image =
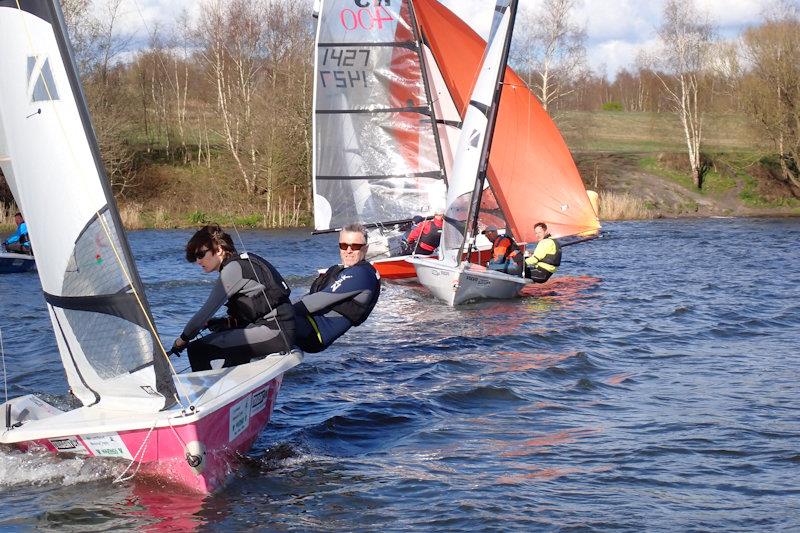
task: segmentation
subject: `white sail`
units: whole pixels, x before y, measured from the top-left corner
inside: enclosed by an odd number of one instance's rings
[[[443,229],[440,250],[440,258],[444,261],[453,264],[458,263],[458,253],[468,233],[470,207],[481,167],[487,136],[490,132],[490,122],[489,111],[493,104],[499,77],[506,66],[504,54],[513,16],[509,0],[502,0],[497,3],[495,18],[480,72],[476,81],[464,119],[454,160],[453,170],[449,177],[447,199],[446,222]]]
[[[0,152],[6,155],[0,164],[18,205],[23,209],[61,356],[71,390],[86,406],[100,402],[112,408],[155,412],[175,402],[175,390],[166,360],[158,352],[158,342],[140,280],[134,264],[104,172],[57,1],[33,0],[0,0]]]
[[[314,103],[314,170],[315,226],[317,230],[334,229],[351,222],[375,225],[410,219],[414,214],[429,215],[443,210],[445,193],[444,163],[438,149],[433,114],[423,75],[423,62],[418,43],[410,0],[386,2],[354,2],[350,0],[324,0],[319,7],[315,70]]]

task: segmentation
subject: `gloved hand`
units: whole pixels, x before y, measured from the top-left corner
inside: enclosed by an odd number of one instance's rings
[[[236,318],[229,316],[223,317],[213,318],[207,321],[206,328],[212,332],[217,332],[227,330],[236,327]]]
[[[174,354],[180,357],[181,352],[188,346],[187,342],[183,341],[183,339],[179,337],[174,342],[172,346],[167,355],[171,355]]]

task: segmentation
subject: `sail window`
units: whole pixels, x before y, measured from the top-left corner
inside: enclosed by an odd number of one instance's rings
[[[33,86],[31,102],[40,102],[45,101],[58,100],[59,98],[50,65],[49,59],[35,56],[29,56],[27,69],[28,73],[29,87]]]

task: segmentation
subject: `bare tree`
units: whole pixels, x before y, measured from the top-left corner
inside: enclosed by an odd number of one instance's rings
[[[703,138],[703,101],[710,61],[710,53],[714,39],[714,30],[706,14],[699,11],[692,0],[667,0],[664,8],[662,25],[658,28],[659,48],[649,62],[655,67],[654,72],[660,81],[665,95],[683,127],[693,183],[698,189],[702,188],[704,174],[708,169],[701,160],[701,146]]]
[[[222,134],[243,181],[248,195],[253,195],[257,192],[263,169],[256,128],[257,121],[254,115],[254,102],[263,65],[265,16],[265,3],[259,0],[208,0],[204,5],[196,33],[203,47],[202,53],[217,94],[217,106],[222,125]]]
[[[538,98],[545,110],[574,90],[571,82],[580,78],[587,70],[585,42],[586,38],[585,28],[573,21],[572,14],[579,0],[544,0],[539,10],[527,10],[523,12],[518,23],[519,31],[515,32],[516,44],[513,58],[525,75],[526,81]]]
[[[800,11],[795,4],[783,3],[783,7],[767,15],[765,22],[757,27],[748,29],[743,36],[743,48],[750,71],[743,79],[742,87],[748,113],[758,125],[760,132],[778,148],[781,171],[785,180],[794,185],[795,195],[800,189]]]

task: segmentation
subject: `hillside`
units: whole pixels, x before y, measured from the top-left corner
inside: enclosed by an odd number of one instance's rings
[[[735,115],[711,115],[707,121],[704,154],[710,169],[706,175],[703,189],[699,191],[692,185],[680,127],[674,116],[667,114],[610,112],[581,113],[570,112],[559,116],[557,120],[588,188],[597,190],[603,196],[624,197],[630,205],[609,217],[609,213],[601,213],[601,218],[636,218],[690,216],[767,216],[800,215],[799,193],[780,180],[777,164],[771,156],[751,135],[743,118]]]

